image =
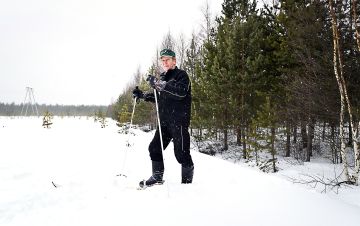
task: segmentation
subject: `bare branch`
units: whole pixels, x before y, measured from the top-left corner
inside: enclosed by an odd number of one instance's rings
[[[334,192],[334,193],[338,194],[341,186],[345,186],[349,187],[349,185],[354,185],[354,182],[350,180],[339,180],[341,179],[344,172],[344,168],[342,171],[338,176],[334,167],[334,178],[326,178],[323,173],[323,175],[321,175],[301,174],[304,178],[299,179],[291,177],[287,178],[294,183],[300,184],[304,184],[310,186],[311,188],[315,188],[319,185],[323,185],[324,187],[322,191],[321,189],[321,193],[325,193],[329,190]]]

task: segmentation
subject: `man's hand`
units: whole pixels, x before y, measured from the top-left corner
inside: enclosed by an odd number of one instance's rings
[[[166,84],[166,81],[158,80],[155,76],[151,75],[148,75],[148,78],[146,79],[151,87],[159,91],[161,91],[165,88]]]
[[[141,99],[144,98],[143,90],[142,92],[138,87],[137,85],[136,87],[133,91],[132,94],[133,92],[133,98]]]
[[[155,83],[157,80],[157,78],[156,77],[152,75],[148,75],[147,79],[146,80],[152,88],[155,88]]]

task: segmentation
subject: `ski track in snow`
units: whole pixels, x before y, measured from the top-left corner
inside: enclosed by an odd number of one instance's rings
[[[292,225],[339,225],[354,226],[360,223],[360,193],[358,188],[343,190],[338,196],[332,193],[322,194],[303,186],[294,184],[283,178],[287,171],[276,174],[264,174],[256,170],[192,151],[195,166],[194,183],[189,185],[181,185],[180,165],[176,162],[171,143],[164,153],[165,165],[164,185],[157,185],[140,191],[136,189],[139,181],[150,177],[151,167],[147,147],[153,136],[153,132],[147,133],[134,129],[135,136],[130,136],[131,147],[126,147],[127,135],[117,133],[118,129],[113,121],[109,122],[109,126],[103,129],[90,118],[55,118],[51,129],[41,128],[42,118],[14,118],[0,117],[1,156],[0,161],[0,226],[31,225],[37,226],[122,225],[208,225],[252,225],[256,226],[267,225],[287,226]],[[127,155],[125,169],[121,168],[126,151]],[[295,175],[294,170],[290,170],[288,175]],[[115,176],[121,173],[128,177]]]

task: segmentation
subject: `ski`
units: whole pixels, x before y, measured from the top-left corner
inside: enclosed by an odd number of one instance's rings
[[[141,185],[141,182],[137,188],[137,190],[144,190],[150,187],[153,187],[155,185],[163,185],[165,181],[163,180],[151,185],[146,185],[146,180],[141,181],[144,183]]]

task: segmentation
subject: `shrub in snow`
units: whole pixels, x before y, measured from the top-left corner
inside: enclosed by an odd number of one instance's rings
[[[100,109],[99,111],[95,112],[94,117],[94,122],[100,122],[101,128],[105,128],[107,125],[107,123],[105,115]]]
[[[42,126],[45,128],[51,128],[49,127],[53,124],[52,122],[53,116],[48,110],[44,113],[43,122]]]

